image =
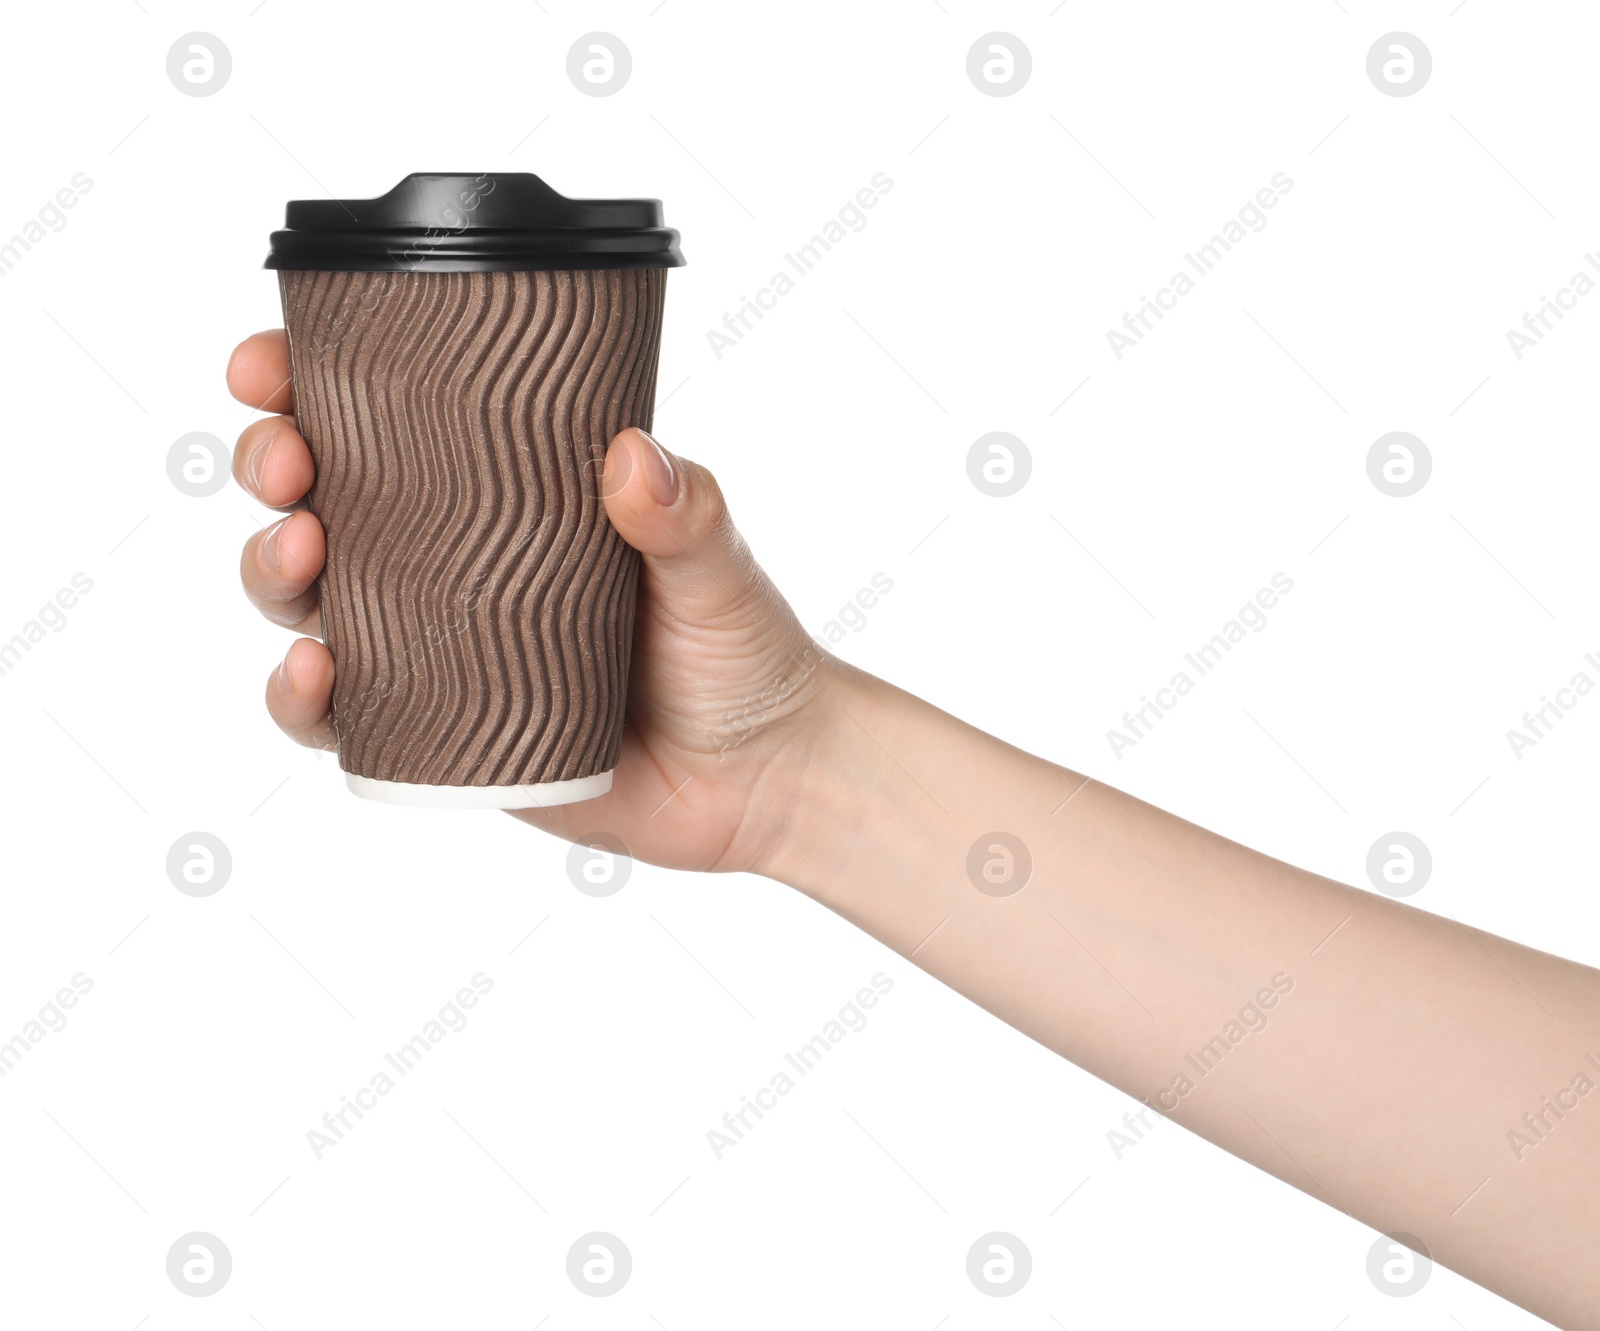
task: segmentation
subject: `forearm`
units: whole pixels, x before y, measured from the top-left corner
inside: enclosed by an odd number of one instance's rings
[[[1218,1144],[1383,1231],[1420,1235],[1438,1260],[1565,1326],[1591,1325],[1600,1284],[1591,1256],[1600,1223],[1600,1100],[1568,1090],[1562,1119],[1546,1113],[1536,1145],[1519,1150],[1510,1131],[1536,1140],[1522,1117],[1587,1072],[1599,1085],[1600,1003],[1600,973],[1287,866],[994,739],[885,684],[841,666],[833,682],[830,738],[808,767],[771,872],[852,921],[1016,1028]],[[1005,878],[1006,837],[1008,833],[1033,861],[1021,890]]]

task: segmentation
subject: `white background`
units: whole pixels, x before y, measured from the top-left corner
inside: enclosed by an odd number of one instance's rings
[[[275,279],[259,267],[286,198],[376,195],[413,170],[535,170],[568,195],[659,195],[690,263],[671,276],[657,433],[716,471],[756,552],[814,631],[881,571],[894,586],[838,651],[1001,736],[1322,874],[1365,885],[1367,848],[1397,828],[1428,843],[1435,871],[1413,903],[1594,963],[1592,697],[1517,761],[1505,733],[1600,648],[1592,602],[1596,295],[1518,362],[1504,335],[1600,246],[1592,151],[1597,15],[1578,3],[963,4],[384,4],[100,2],[7,10],[0,236],[19,230],[79,171],[93,189],[0,280],[0,345],[9,409],[0,640],[82,572],[94,587],[0,682],[7,858],[0,923],[0,1041],[81,971],[94,989],[0,1084],[5,1156],[0,1323],[43,1327],[634,1326],[1144,1326],[1191,1319],[1245,1326],[1516,1328],[1535,1320],[1442,1269],[1412,1298],[1386,1298],[1364,1274],[1372,1232],[1165,1123],[1117,1160],[1106,1137],[1132,1105],[783,887],[635,867],[624,891],[597,901],[570,885],[564,847],[501,815],[402,811],[349,797],[334,762],[283,742],[259,702],[286,637],[256,619],[237,590],[237,547],[266,517],[234,488],[196,500],[168,482],[167,450],[193,430],[232,440],[252,417],[226,395],[221,370],[240,337],[279,322]],[[720,1162],[705,1133],[880,970],[895,982],[870,1021]],[[1294,592],[1147,740],[1115,758],[1105,732],[1280,570]],[[319,1162],[305,1136],[478,971],[495,985],[458,1031]],[[1279,171],[1294,189],[1192,295],[1119,362],[1105,335]],[[706,335],[879,171],[894,181],[879,207],[737,346],[717,359]],[[566,1249],[591,1229],[623,1237],[635,1271],[618,1296],[587,1299],[565,1277]],[[1027,1288],[997,1301],[968,1283],[966,1249],[990,1229],[1020,1235],[1035,1258]],[[223,1238],[235,1268],[220,1294],[188,1299],[165,1276],[167,1248],[194,1229]],[[1369,46],[1398,29],[1428,44],[1434,73],[1415,97],[1381,96],[1364,71]],[[198,29],[227,43],[233,75],[214,97],[180,96],[164,72],[168,47]],[[1000,501],[968,482],[967,449],[995,429],[1024,439],[1034,466],[1023,492]],[[1400,429],[1427,442],[1434,473],[1415,497],[1388,498],[1366,476],[1372,441]],[[597,29],[628,44],[634,72],[615,96],[582,96],[564,72],[568,47]],[[209,899],[175,892],[164,866],[173,842],[200,829],[226,842],[233,874]],[[994,29],[1028,45],[1033,76],[1013,97],[981,96],[966,75],[967,50]]]

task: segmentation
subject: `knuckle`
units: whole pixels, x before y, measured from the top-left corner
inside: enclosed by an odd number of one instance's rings
[[[697,464],[695,468],[695,492],[700,517],[707,526],[716,531],[731,527],[731,518],[726,500],[719,483],[713,474]]]

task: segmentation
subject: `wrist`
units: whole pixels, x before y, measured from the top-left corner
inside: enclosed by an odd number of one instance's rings
[[[857,882],[879,880],[884,873],[915,872],[914,862],[947,827],[948,818],[923,782],[941,780],[940,774],[926,770],[939,745],[937,721],[955,723],[932,706],[865,672],[829,655],[817,672],[815,706],[805,736],[782,756],[783,769],[769,794],[775,829],[753,871],[790,886],[850,916],[849,901]]]

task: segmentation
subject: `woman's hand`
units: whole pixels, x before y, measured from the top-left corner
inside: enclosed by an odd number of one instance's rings
[[[641,858],[686,869],[751,869],[795,886],[1013,1026],[1188,1128],[1382,1232],[1381,1244],[1407,1243],[1565,1328],[1593,1328],[1600,1301],[1600,1108],[1574,1111],[1600,1049],[1600,972],[1283,864],[1005,743],[826,655],[807,638],[731,526],[712,477],[630,429],[610,445],[603,489],[612,522],[645,557],[624,753],[608,797],[522,816],[564,836],[611,832]],[[245,585],[260,608],[279,623],[313,632],[324,536],[313,517],[297,512],[245,548]],[[252,425],[241,440],[235,467],[244,485],[274,507],[293,506],[311,483],[311,456],[287,416]],[[328,744],[332,661],[320,642],[298,641],[267,691],[277,721],[303,742]],[[246,341],[229,368],[234,393],[269,410],[289,411],[284,337],[276,332]]]
[[[625,737],[611,792],[588,802],[516,812],[522,819],[573,840],[601,831],[620,838],[636,858],[680,869],[761,871],[775,859],[806,766],[830,712],[827,694],[838,663],[807,635],[733,526],[715,479],[701,466],[667,453],[644,431],[629,428],[610,443],[601,484],[608,514],[620,534],[643,555]],[[273,414],[248,426],[236,445],[233,474],[245,491],[289,515],[245,542],[240,569],[247,596],[267,618],[300,634],[321,634],[317,581],[327,555],[322,527],[310,512],[297,511],[314,478],[312,457],[294,422],[286,335],[278,330],[253,335],[236,348],[227,367],[228,386],[237,400]],[[302,744],[332,750],[337,740],[329,708],[335,665],[324,643],[309,635],[294,642],[265,689],[268,711],[283,730]]]

